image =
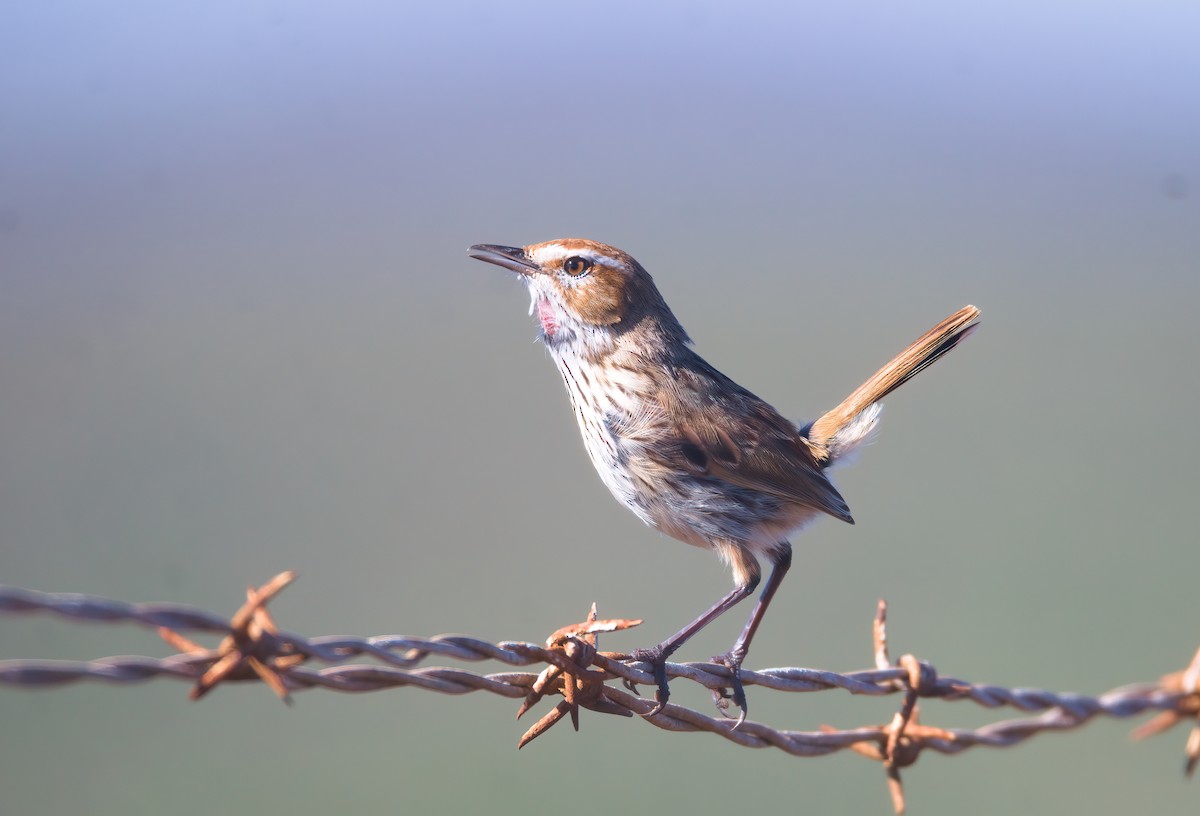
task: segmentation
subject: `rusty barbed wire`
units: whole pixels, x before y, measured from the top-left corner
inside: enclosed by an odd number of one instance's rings
[[[519,749],[568,716],[578,731],[580,708],[642,720],[667,731],[706,731],[747,747],[774,747],[796,756],[822,756],[848,748],[883,764],[896,813],[905,812],[899,769],[913,765],[925,749],[952,756],[973,747],[1008,747],[1045,732],[1075,729],[1098,717],[1127,718],[1151,712],[1157,715],[1132,733],[1138,739],[1164,731],[1183,721],[1194,723],[1186,745],[1185,773],[1190,776],[1200,761],[1200,650],[1187,668],[1152,682],[1122,686],[1095,697],[1025,688],[1010,689],[939,676],[932,664],[907,654],[893,662],[889,656],[885,603],[880,601],[874,623],[875,669],[845,673],[799,668],[743,670],[742,683],[782,692],[815,692],[839,689],[854,695],[903,695],[904,701],[890,723],[842,730],[823,725],[818,731],[781,730],[749,719],[735,729],[735,720],[706,714],[672,703],[651,717],[655,702],[637,696],[637,686],[656,686],[654,676],[624,654],[598,651],[597,635],[638,625],[641,620],[599,620],[594,605],[586,621],[555,631],[544,646],[518,641],[488,642],[462,635],[305,638],[279,630],[267,610],[266,604],[296,578],[288,571],[257,588],[248,586],[246,603],[229,619],[181,604],[131,603],[72,593],[50,593],[0,586],[0,615],[49,613],[81,621],[108,623],[128,622],[152,628],[180,653],[166,657],[120,656],[89,661],[0,660],[0,684],[39,689],[88,680],[138,684],[161,676],[193,682],[190,696],[196,700],[224,682],[263,681],[286,703],[293,691],[316,688],[355,693],[410,686],[452,695],[483,691],[523,701],[518,718],[551,693],[564,699],[520,737]],[[921,699],[969,701],[987,709],[1010,708],[1039,715],[999,721],[973,729],[946,729],[920,723]],[[695,682],[722,698],[730,681],[729,669],[716,663],[668,663],[667,676]],[[432,656],[470,662],[497,661],[514,667],[545,665],[540,674],[525,672],[476,673],[460,669],[418,666]],[[184,637],[184,631],[223,637],[211,650]],[[345,663],[355,658],[371,658],[384,665]],[[311,661],[334,664],[320,669],[302,665]]]

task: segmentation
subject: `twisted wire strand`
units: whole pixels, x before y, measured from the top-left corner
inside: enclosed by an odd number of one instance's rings
[[[187,651],[166,657],[118,656],[89,661],[37,660],[0,660],[0,685],[43,689],[81,681],[140,683],[163,677],[212,686],[225,681],[266,681],[286,698],[286,692],[317,688],[354,694],[408,686],[455,696],[480,691],[526,701],[521,713],[547,693],[562,693],[565,698],[521,739],[524,744],[582,705],[597,712],[647,716],[656,704],[631,692],[635,687],[657,685],[646,665],[594,650],[595,634],[634,624],[629,621],[595,622],[559,629],[545,647],[522,641],[491,643],[463,635],[306,638],[276,630],[264,604],[293,578],[288,572],[258,590],[249,590],[249,603],[230,620],[193,607],[169,603],[129,603],[75,593],[46,593],[0,586],[0,615],[50,613],[78,621],[109,623],[129,622],[158,630],[169,642],[182,631],[224,636],[221,648],[206,649],[186,641]],[[1138,731],[1145,735],[1200,716],[1200,651],[1189,668],[1156,682],[1125,685],[1095,697],[1027,688],[1011,689],[938,676],[932,666],[907,655],[890,665],[882,607],[876,622],[876,668],[845,674],[797,667],[743,670],[742,683],[782,692],[805,693],[838,689],[854,695],[904,695],[906,702],[891,724],[840,730],[801,731],[778,729],[750,719],[735,729],[729,720],[672,703],[644,721],[667,731],[707,731],[744,747],[774,747],[799,757],[821,756],[849,748],[884,763],[898,813],[904,808],[898,768],[912,764],[923,748],[950,755],[972,748],[1013,746],[1041,733],[1075,729],[1098,717],[1125,718],[1158,711],[1158,718]],[[997,721],[975,729],[937,729],[917,722],[918,699],[966,700],[987,709],[1010,708],[1038,716]],[[730,686],[729,669],[714,663],[668,663],[667,674],[717,691]],[[420,666],[431,658],[543,667],[542,672],[504,672],[485,674],[441,666]],[[1196,762],[1193,737],[1189,742],[1189,770]],[[560,648],[567,642],[588,647],[569,652]],[[573,663],[569,654],[585,654],[583,662]],[[345,662],[363,658],[374,659],[378,664]],[[301,664],[309,661],[332,664],[318,668]],[[619,680],[629,691],[609,684]]]
[[[956,754],[973,746],[1008,747],[1042,732],[1076,728],[1096,717],[1128,718],[1152,711],[1175,711],[1182,695],[1166,691],[1151,683],[1123,687],[1096,697],[1028,689],[997,695],[995,686],[974,687],[962,699],[987,700],[988,708],[1007,704],[1025,711],[1045,711],[1039,717],[1000,721],[973,730],[951,729],[951,738],[930,738],[925,746],[944,754]],[[481,674],[450,668],[403,669],[387,666],[351,664],[315,669],[295,667],[283,671],[291,690],[318,688],[341,692],[360,693],[409,686],[454,696],[483,690],[510,699],[526,698],[538,675],[530,673],[503,673]],[[86,680],[126,684],[144,682],[160,677],[196,681],[213,658],[205,655],[182,654],[161,658],[125,656],[86,661],[0,660],[0,684],[29,687],[50,687]],[[882,731],[877,727],[824,732],[780,730],[752,720],[731,731],[729,719],[711,716],[671,703],[663,713],[646,721],[669,731],[708,731],[747,747],[776,747],[796,756],[821,756],[861,742],[878,741]],[[893,694],[897,689],[869,685],[832,672],[799,671],[852,681],[847,683],[772,683],[769,687],[780,691],[809,692],[840,688],[870,689],[870,694]],[[644,714],[653,706],[649,700],[609,687],[605,696],[634,714]],[[702,664],[671,664],[675,677],[710,673],[703,670],[720,666]],[[436,643],[435,639],[404,638],[415,643]],[[763,672],[747,672],[746,682]],[[473,649],[467,659],[481,659]],[[865,676],[892,673],[860,672]],[[769,677],[782,670],[770,670]]]
[[[525,697],[537,676],[529,673],[478,674],[451,668],[415,668],[432,657],[475,662],[493,660],[519,667],[548,663],[548,649],[532,643],[508,640],[495,644],[464,635],[303,638],[294,634],[276,633],[276,648],[330,664],[368,656],[386,665],[346,664],[317,669],[295,666],[282,670],[291,689],[322,688],[345,692],[368,692],[408,685],[452,695],[482,690],[510,698]],[[975,745],[1010,745],[1041,731],[1075,727],[1096,716],[1129,717],[1155,710],[1174,711],[1184,693],[1164,691],[1159,684],[1137,684],[1116,689],[1098,697],[1026,688],[1012,689],[938,677],[919,696],[971,701],[985,708],[1009,707],[1028,712],[1047,712],[1038,718],[999,722],[971,731],[954,731],[954,739],[929,745],[947,754]],[[229,619],[192,607],[170,603],[130,603],[74,593],[50,593],[0,586],[0,613],[13,614],[47,612],[76,620],[107,623],[131,622],[148,627],[226,635],[232,634]],[[210,653],[186,653],[163,658],[120,656],[88,661],[0,660],[0,684],[30,687],[56,686],[84,679],[133,684],[164,676],[194,682],[214,660]],[[783,692],[811,692],[840,689],[852,694],[878,696],[902,692],[906,669],[895,667],[845,673],[790,667],[743,671],[743,683]],[[668,676],[689,680],[714,691],[729,686],[728,668],[710,663],[668,663]],[[661,725],[678,729],[729,732],[729,722],[671,705]],[[637,685],[654,686],[651,672],[598,653],[593,664],[612,676]],[[630,712],[643,713],[649,702],[612,690]],[[775,732],[760,723],[746,723],[739,731],[748,736],[803,732]],[[814,733],[821,745],[831,742],[827,734]]]

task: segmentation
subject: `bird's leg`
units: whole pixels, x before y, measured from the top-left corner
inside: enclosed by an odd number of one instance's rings
[[[669,689],[666,674],[665,664],[670,656],[689,639],[722,614],[750,595],[759,583],[759,576],[753,573],[745,583],[739,585],[696,619],[663,642],[651,648],[634,650],[630,655],[632,660],[647,662],[651,665],[657,688],[655,695],[656,706],[644,716],[650,717],[662,711],[669,699]],[[775,581],[775,576],[773,572],[770,580]],[[744,632],[739,642],[746,637]]]
[[[730,669],[731,677],[731,700],[741,709],[735,728],[745,720],[747,713],[747,702],[740,676],[741,666],[753,638],[775,593],[782,582],[791,564],[792,552],[790,544],[781,541],[781,547],[772,556],[773,567],[762,592],[754,606],[747,622],[741,633],[728,653],[714,657],[713,661],[724,665]],[[713,692],[718,708],[724,713],[728,706],[728,699],[723,692]]]

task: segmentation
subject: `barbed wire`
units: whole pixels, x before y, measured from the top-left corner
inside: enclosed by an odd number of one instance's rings
[[[482,691],[522,701],[518,718],[550,694],[564,698],[520,737],[521,748],[566,717],[579,729],[579,708],[640,719],[667,731],[707,731],[745,747],[775,747],[795,756],[812,757],[850,749],[883,764],[897,814],[905,810],[899,769],[913,765],[926,748],[950,756],[974,747],[1008,747],[1045,732],[1071,730],[1099,717],[1128,718],[1154,711],[1157,715],[1133,732],[1136,739],[1162,732],[1187,719],[1194,723],[1186,744],[1185,773],[1190,776],[1200,761],[1200,650],[1185,669],[1151,682],[1122,686],[1095,697],[1025,688],[1010,689],[940,676],[931,664],[906,654],[893,663],[888,652],[885,602],[879,601],[874,628],[875,668],[846,674],[802,668],[777,668],[742,672],[742,683],[782,692],[815,692],[839,689],[854,695],[903,695],[903,704],[889,723],[851,729],[781,730],[750,719],[741,724],[672,703],[650,717],[656,703],[637,695],[637,687],[657,685],[651,672],[624,654],[598,651],[597,636],[640,624],[636,619],[598,620],[594,605],[586,621],[556,630],[544,646],[518,641],[488,642],[462,635],[305,638],[278,630],[265,605],[296,577],[286,571],[259,588],[248,587],[246,603],[229,619],[193,607],[167,603],[131,603],[80,594],[43,592],[0,586],[0,615],[50,613],[80,621],[107,623],[129,622],[152,628],[180,653],[166,657],[120,656],[89,661],[0,660],[0,684],[41,689],[85,680],[139,684],[162,676],[192,682],[191,698],[198,699],[223,682],[263,681],[288,703],[294,691],[317,688],[356,693],[410,686],[452,695]],[[964,700],[988,709],[1010,708],[1039,715],[999,721],[973,729],[946,729],[920,723],[919,701],[923,699]],[[729,669],[715,663],[668,663],[667,676],[693,682],[711,690],[721,709],[728,699]],[[431,657],[471,662],[495,661],[516,667],[545,666],[540,672],[479,673],[446,667],[419,667]],[[185,638],[184,632],[223,636],[211,650]],[[346,663],[365,657],[382,664]],[[310,662],[332,664],[319,669],[305,666]]]

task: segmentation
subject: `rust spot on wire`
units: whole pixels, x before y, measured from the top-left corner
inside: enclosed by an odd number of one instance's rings
[[[1200,761],[1200,651],[1199,649],[1186,669],[1163,676],[1160,681],[1161,688],[1166,692],[1179,695],[1179,703],[1176,709],[1162,712],[1132,732],[1132,737],[1139,740],[1164,731],[1185,720],[1193,720],[1193,727],[1186,742],[1184,772],[1187,777],[1191,777]]]
[[[293,571],[285,571],[258,588],[247,586],[247,602],[230,619],[230,632],[214,650],[209,650],[167,627],[159,627],[158,631],[163,640],[183,653],[199,656],[211,661],[211,665],[199,678],[189,694],[190,699],[198,700],[222,682],[256,677],[262,681],[286,703],[291,703],[288,686],[281,672],[298,665],[307,659],[305,655],[297,653],[278,638],[279,632],[265,605],[297,577]]]
[[[596,606],[593,602],[586,621],[558,629],[547,640],[547,659],[551,664],[539,674],[517,713],[518,719],[535,705],[547,694],[552,692],[561,694],[565,698],[524,733],[518,743],[518,750],[548,730],[569,713],[574,730],[579,731],[579,706],[603,713],[632,716],[632,712],[613,704],[604,697],[605,682],[612,678],[608,673],[589,669],[597,653],[599,633],[618,631],[640,625],[641,620],[623,619],[597,620]]]

